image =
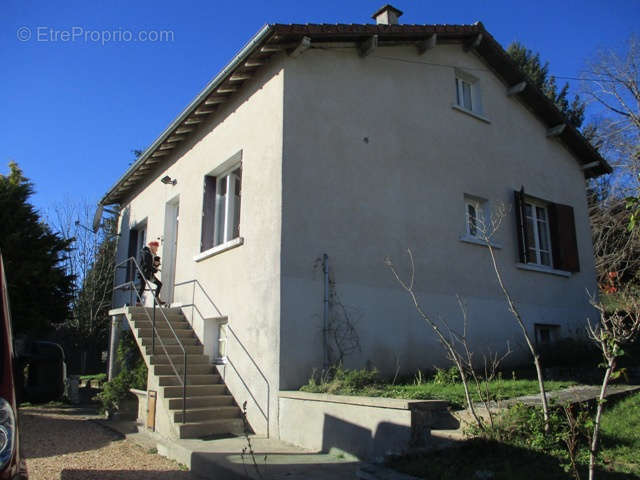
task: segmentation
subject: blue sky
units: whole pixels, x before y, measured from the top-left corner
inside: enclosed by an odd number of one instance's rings
[[[149,145],[264,23],[368,23],[373,12],[385,3],[368,0],[310,2],[278,1],[217,2],[213,1],[113,1],[109,2],[4,0],[0,20],[0,64],[4,66],[0,89],[0,174],[8,171],[7,163],[14,159],[35,184],[36,193],[32,201],[42,212],[69,197],[98,201],[126,169],[133,158],[131,150]],[[405,12],[400,23],[472,23],[479,20],[504,47],[517,39],[551,63],[551,72],[560,76],[577,76],[589,56],[598,48],[621,48],[631,32],[640,33],[640,0],[587,0],[522,2],[490,0],[449,2],[396,0],[393,5]],[[170,36],[169,40],[126,42],[127,32]],[[113,40],[102,42],[102,31],[112,32]],[[75,40],[63,38],[75,34]]]

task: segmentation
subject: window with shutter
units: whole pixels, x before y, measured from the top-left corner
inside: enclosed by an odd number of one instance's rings
[[[515,192],[515,206],[517,225],[519,259],[521,263],[570,272],[576,272],[580,270],[573,208],[569,206],[545,201],[525,195],[524,188]]]
[[[201,252],[209,249],[214,246],[214,210],[216,195],[216,177],[208,175],[204,177],[203,209],[202,213]]]
[[[222,244],[240,236],[240,218],[242,166],[237,164],[217,175],[205,175],[204,185],[201,242],[201,252]]]

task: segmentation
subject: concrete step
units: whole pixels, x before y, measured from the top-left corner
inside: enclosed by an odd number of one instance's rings
[[[213,407],[192,409],[187,409],[186,414],[187,423],[201,422],[211,420],[230,418],[241,418],[241,413],[240,408],[236,406],[221,406],[217,407]],[[183,423],[183,414],[182,410],[173,412],[173,421],[176,423]]]
[[[222,395],[228,394],[225,384],[197,385],[187,385],[187,397]],[[164,389],[163,393],[165,398],[182,398],[183,392],[183,386],[167,386],[162,388]]]
[[[156,335],[165,338],[175,338],[176,334],[180,338],[193,338],[194,336],[193,330],[190,328],[180,329],[176,329],[172,332],[169,328],[160,328],[156,327]],[[151,338],[153,331],[151,327],[147,328],[137,328],[137,337],[147,337]]]
[[[160,341],[160,340],[156,340],[155,349],[155,353],[160,354],[167,353],[171,355],[182,355],[185,350],[187,354],[203,354],[203,345],[193,345],[183,344],[183,348],[182,346],[176,344],[168,345],[165,342],[164,346]],[[152,353],[152,345],[146,345],[145,348],[146,354],[149,355]],[[164,342],[164,339],[161,341]]]
[[[191,325],[187,321],[183,320],[169,320],[169,324],[175,329],[191,329]],[[153,324],[152,320],[145,319],[143,320],[136,320],[133,324],[135,328],[152,328]],[[168,329],[169,328],[166,321],[162,318],[156,318],[156,328]]]
[[[466,440],[468,438],[465,434],[463,428],[457,429],[445,429],[431,430],[431,436],[433,442],[442,441],[456,441],[458,442]]]
[[[204,395],[193,397],[190,396],[186,398],[186,404],[187,408],[201,408],[219,406],[230,406],[234,405],[234,401],[232,395]],[[175,410],[182,409],[183,401],[182,397],[178,398],[174,398],[168,399],[168,406],[169,410]]]
[[[187,354],[187,369],[190,365],[205,364],[210,365],[209,359],[207,355],[199,354]],[[156,354],[150,356],[150,365],[168,365],[170,364],[168,356],[164,354]],[[176,368],[183,365],[183,354],[170,354],[170,357]]]
[[[179,432],[179,438],[197,438],[209,435],[222,434],[230,434],[241,435],[244,430],[244,425],[242,419],[221,419],[219,420],[212,420],[203,422],[185,423],[176,424]]]
[[[200,345],[199,340],[195,337],[184,337],[179,339],[183,345]],[[164,345],[178,345],[177,339],[173,338],[163,338]],[[147,337],[143,337],[141,340],[143,346],[151,345],[152,343],[151,336]],[[157,336],[156,339],[157,342]]]
[[[191,386],[202,385],[207,385],[220,384],[220,376],[215,374],[206,374],[202,375],[187,375],[187,385],[193,385]],[[177,386],[181,385],[181,378],[176,377],[174,373],[173,375],[164,375],[158,377],[159,382],[159,386]]]
[[[208,364],[197,364],[193,365],[187,364],[187,371],[188,375],[215,374],[215,366]],[[164,375],[174,375],[175,373],[171,365],[167,364],[165,365],[155,365],[153,370],[153,374],[157,376]],[[176,369],[180,375],[183,371],[182,364],[176,365]]]
[[[156,321],[161,319],[164,321],[165,318],[171,322],[186,322],[187,318],[181,313],[169,313],[165,310],[157,310],[156,313]],[[148,315],[145,313],[139,313],[134,315],[130,315],[129,318],[134,322],[147,322],[153,319],[153,311],[150,311]]]
[[[128,309],[128,313],[133,316],[146,316],[146,314],[153,315],[153,307],[149,307],[129,306]],[[182,309],[179,307],[163,307],[162,309],[165,315],[182,315]]]

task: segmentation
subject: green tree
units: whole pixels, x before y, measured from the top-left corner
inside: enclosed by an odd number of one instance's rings
[[[47,329],[51,324],[64,322],[68,316],[74,278],[64,268],[63,263],[70,251],[70,242],[53,233],[45,222],[41,220],[36,210],[28,201],[33,192],[33,184],[25,177],[16,163],[9,163],[10,174],[0,176],[0,247],[4,257],[12,314],[13,328],[16,333],[26,332],[33,333]]]
[[[576,128],[580,128],[584,120],[585,108],[585,104],[578,95],[574,96],[573,100],[568,99],[569,90],[569,86],[566,82],[562,87],[558,87],[556,79],[553,75],[549,75],[549,62],[542,63],[539,53],[534,52],[518,42],[513,42],[507,47],[507,52],[516,63],[528,77],[532,84],[542,90],[547,97],[552,100],[555,104],[565,116],[570,124]]]

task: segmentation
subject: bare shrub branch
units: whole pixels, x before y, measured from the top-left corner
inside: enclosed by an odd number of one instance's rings
[[[592,296],[591,303],[599,312],[599,323],[595,325],[588,322],[587,331],[590,338],[594,341],[601,351],[606,367],[601,387],[596,413],[590,447],[589,480],[593,480],[595,475],[595,461],[597,454],[600,425],[602,413],[606,399],[608,383],[620,373],[616,371],[618,359],[624,355],[623,346],[633,341],[640,332],[640,302],[636,296],[625,291],[619,293],[621,304],[625,306],[625,311],[607,311],[604,306]]]

